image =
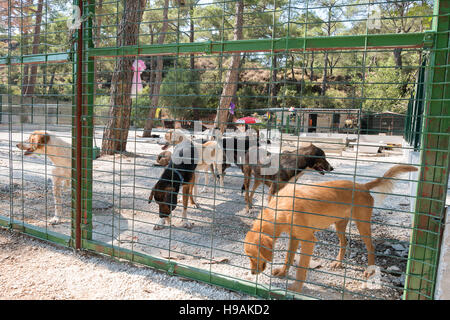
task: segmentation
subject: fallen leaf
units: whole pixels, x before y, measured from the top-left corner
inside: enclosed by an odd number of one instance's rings
[[[316,260],[312,260],[311,259],[309,268],[312,269],[320,268],[322,266],[320,262],[321,261]]]
[[[229,262],[229,258],[225,257],[220,257],[218,258],[213,258],[213,260],[206,260],[202,261],[202,264],[212,264],[227,263]]]

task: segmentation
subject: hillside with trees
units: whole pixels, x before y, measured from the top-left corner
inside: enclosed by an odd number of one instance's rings
[[[157,108],[161,108],[163,117],[178,119],[211,119],[211,114],[226,121],[230,102],[235,103],[237,116],[248,115],[265,108],[360,108],[365,111],[374,112],[390,111],[404,114],[415,83],[422,57],[419,49],[387,49],[366,51],[347,50],[220,53],[191,55],[149,56],[119,58],[103,57],[95,60],[95,104],[96,124],[105,124],[108,129],[127,129],[130,125],[144,127],[150,136],[152,127],[159,124],[155,116]],[[413,33],[431,29],[432,4],[431,0],[415,1],[387,1],[381,4],[371,4],[364,0],[260,1],[141,0],[108,2],[96,1],[92,32],[94,46],[101,48],[129,45],[154,45],[247,39],[266,39],[290,37],[328,37],[348,35]],[[8,9],[7,2],[0,2],[0,56],[15,56],[59,52],[66,52],[71,49],[71,34],[66,23],[71,13],[69,5],[60,0],[27,0]],[[9,68],[0,67],[0,92],[10,91],[15,97],[34,97],[50,101],[71,99],[72,63],[63,64],[29,65]],[[136,58],[144,61],[146,68],[142,74],[143,90],[138,97],[130,97],[131,65]],[[373,27],[367,21],[374,12],[379,18],[379,24]],[[123,112],[120,124],[111,122],[115,112]],[[137,8],[139,14],[132,15],[127,8]],[[128,85],[117,87],[118,81]]]

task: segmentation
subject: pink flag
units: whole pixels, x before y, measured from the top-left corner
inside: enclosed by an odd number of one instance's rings
[[[134,72],[133,76],[131,92],[132,93],[132,97],[138,93],[142,91],[143,88],[141,80],[141,74],[146,68],[144,61],[140,60],[135,60],[133,63],[132,68]]]

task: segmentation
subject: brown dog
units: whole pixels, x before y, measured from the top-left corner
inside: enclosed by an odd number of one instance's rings
[[[289,185],[282,189],[275,198],[270,201],[268,207],[264,209],[245,238],[244,251],[250,259],[251,273],[256,274],[264,271],[267,262],[271,262],[275,240],[283,231],[290,235],[289,246],[284,266],[273,271],[273,275],[282,277],[287,275],[289,267],[293,262],[295,253],[301,241],[301,251],[300,262],[297,268],[295,283],[288,288],[291,290],[300,292],[304,283],[316,240],[314,232],[328,228],[331,224],[335,224],[340,243],[340,250],[335,261],[332,265],[333,268],[341,267],[347,243],[345,232],[349,219],[354,220],[368,251],[368,267],[363,275],[370,277],[375,262],[374,249],[371,238],[371,228],[370,224],[374,200],[369,190],[387,193],[393,189],[394,178],[403,173],[418,170],[414,167],[407,165],[396,165],[387,171],[382,178],[378,178],[365,184],[360,184],[345,180],[341,180],[325,182],[314,185]]]
[[[255,191],[263,181],[269,188],[268,200],[270,203],[271,197],[275,194],[290,182],[294,183],[308,169],[314,170],[323,175],[327,172],[333,171],[335,169],[328,163],[324,150],[312,144],[293,151],[285,151],[279,154],[279,159],[275,158],[275,154],[268,154],[267,161],[268,159],[271,165],[276,164],[275,173],[267,175],[263,173],[263,169],[268,166],[262,164],[258,158],[258,164],[250,164],[249,157],[251,153],[254,155],[262,152],[257,148],[252,147],[246,155],[246,163],[243,168],[243,172],[245,177],[243,187],[245,190],[246,212],[252,207],[252,202]],[[250,181],[252,176],[254,177],[254,182],[251,193],[249,194]]]

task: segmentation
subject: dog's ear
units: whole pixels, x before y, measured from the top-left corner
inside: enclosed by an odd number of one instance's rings
[[[185,137],[184,136],[184,135],[179,134],[177,138],[177,144],[178,144],[182,143]]]
[[[149,197],[148,203],[151,203],[153,199],[154,195],[154,191],[152,188],[152,190]]]
[[[40,132],[35,132],[37,133],[33,134],[32,141],[32,143],[34,143],[38,145],[43,145],[47,144],[50,139],[50,135],[46,133]]]
[[[267,261],[272,261],[272,254],[273,242],[273,238],[268,235],[265,234],[261,234],[260,243],[260,253],[261,257]]]

